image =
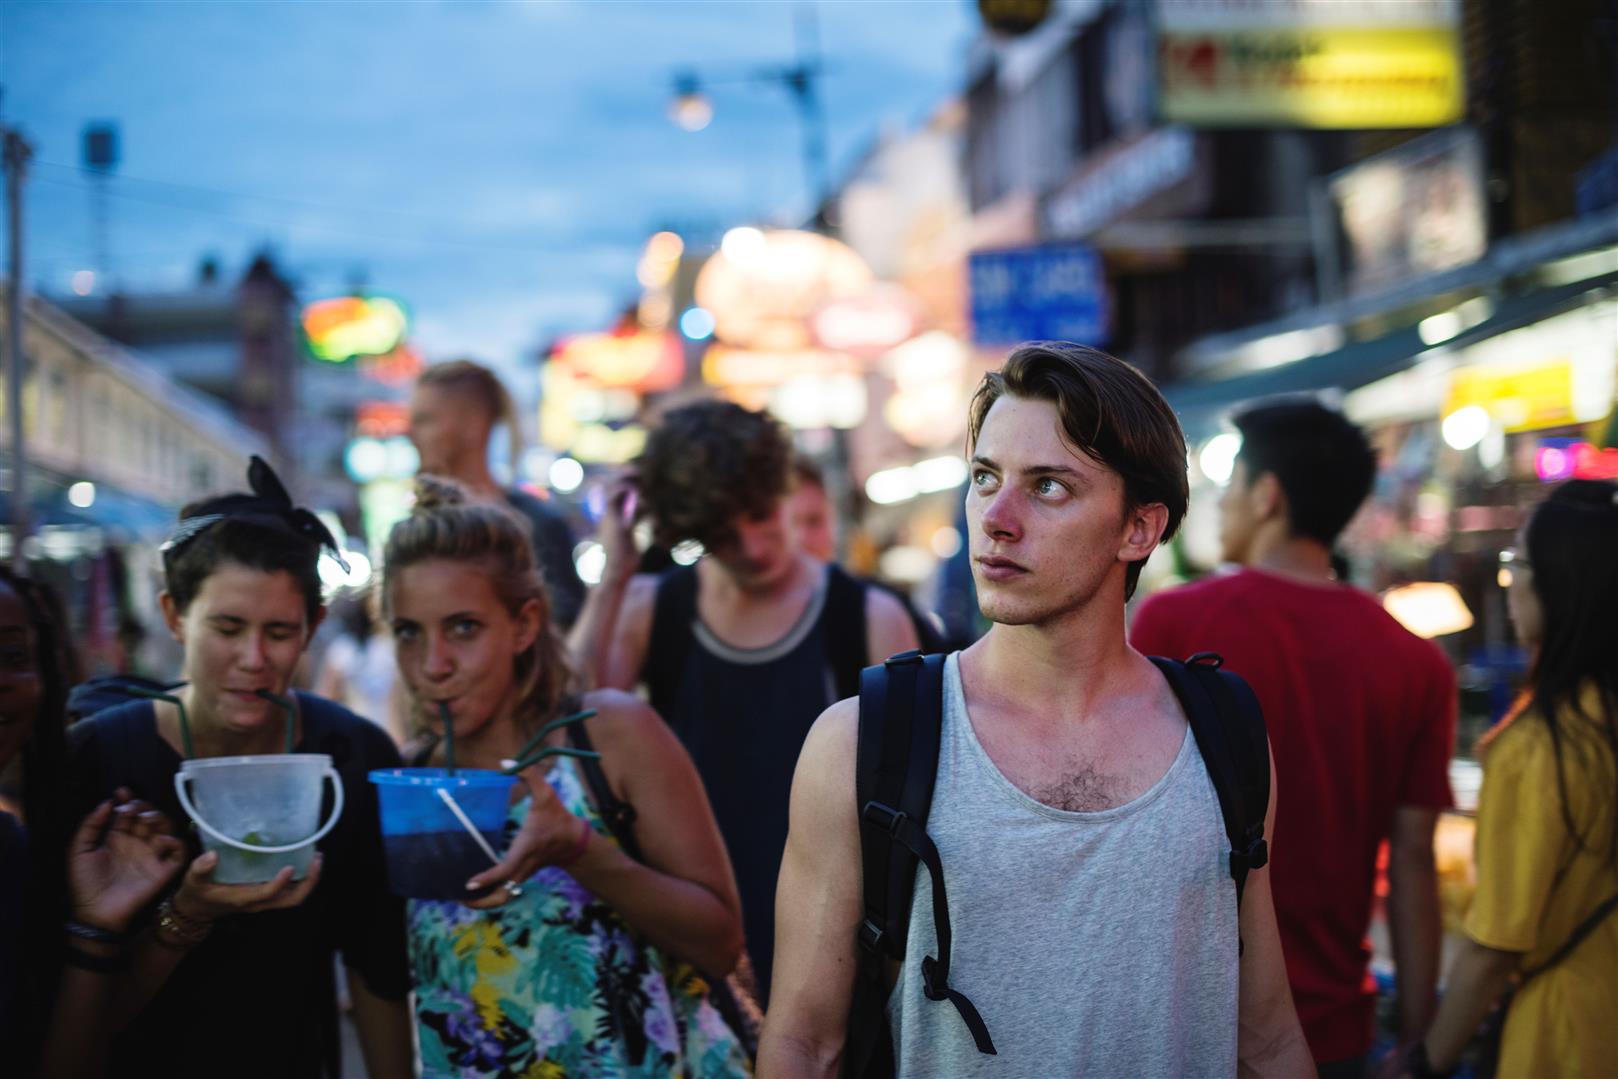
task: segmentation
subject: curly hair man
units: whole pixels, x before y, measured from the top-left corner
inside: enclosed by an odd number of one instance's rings
[[[837,699],[856,694],[860,668],[918,645],[907,611],[896,598],[800,551],[789,511],[792,447],[788,434],[774,418],[727,402],[704,401],[671,411],[651,434],[636,467],[639,506],[660,545],[701,544],[705,557],[660,576],[634,576],[635,555],[624,514],[627,492],[610,499],[602,535],[610,561],[580,620],[609,638],[599,679],[607,686],[626,689],[645,683],[652,703],[689,749],[703,778],[738,877],[748,948],[761,987],[768,987],[774,938],[775,885],[785,844],[791,775],[804,739],[819,712]]]

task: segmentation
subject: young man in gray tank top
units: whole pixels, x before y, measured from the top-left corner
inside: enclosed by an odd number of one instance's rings
[[[943,860],[954,943],[949,985],[973,1001],[993,1037],[997,1056],[981,1054],[955,1008],[922,993],[920,960],[936,950],[928,875],[918,873],[906,956],[886,1006],[899,1076],[1066,1076],[1313,1075],[1283,968],[1267,871],[1249,873],[1239,917],[1218,800],[1177,700],[1158,669],[1126,643],[1124,609],[1144,560],[1178,525],[1187,501],[1184,441],[1173,414],[1152,384],[1123,362],[1081,345],[1044,343],[1022,347],[980,385],[969,420],[971,477],[965,503],[975,580],[990,632],[946,664],[941,750],[928,828]],[[805,743],[794,780],[789,838],[778,889],[776,966],[759,1063],[761,1077],[836,1076],[840,1067],[856,970],[855,930],[862,917],[861,856],[854,785],[858,700],[844,700],[824,712]]]

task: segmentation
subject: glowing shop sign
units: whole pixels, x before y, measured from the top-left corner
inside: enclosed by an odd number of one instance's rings
[[[379,355],[391,352],[401,344],[408,332],[409,320],[404,308],[398,301],[378,296],[365,297],[347,296],[315,302],[304,308],[302,326],[310,352],[317,360],[333,363],[343,363],[360,356]]]
[[[1570,479],[1618,480],[1618,448],[1599,448],[1587,442],[1568,439],[1543,439],[1535,453],[1535,466],[1538,479],[1544,482],[1557,482]]]

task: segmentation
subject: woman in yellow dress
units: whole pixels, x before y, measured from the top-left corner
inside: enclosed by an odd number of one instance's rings
[[[1412,1047],[1406,1070],[1414,1077],[1451,1074],[1477,1025],[1511,984],[1516,986],[1503,1026],[1497,1075],[1502,1077],[1618,1075],[1618,483],[1575,479],[1558,488],[1532,512],[1514,553],[1508,603],[1518,636],[1533,652],[1528,689],[1516,710],[1486,738],[1476,837],[1477,893],[1464,924],[1464,938],[1448,972],[1444,999],[1427,1036]]]

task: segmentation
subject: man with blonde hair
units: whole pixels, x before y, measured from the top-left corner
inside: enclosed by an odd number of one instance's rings
[[[571,559],[575,539],[564,517],[543,501],[516,487],[501,487],[489,468],[489,441],[495,426],[503,423],[507,429],[514,476],[520,455],[522,429],[509,393],[494,372],[474,361],[462,359],[429,366],[419,377],[411,397],[409,435],[420,456],[420,471],[454,479],[480,500],[507,503],[530,522],[535,554],[551,597],[553,621],[564,630],[571,626],[583,604],[584,588]]]

